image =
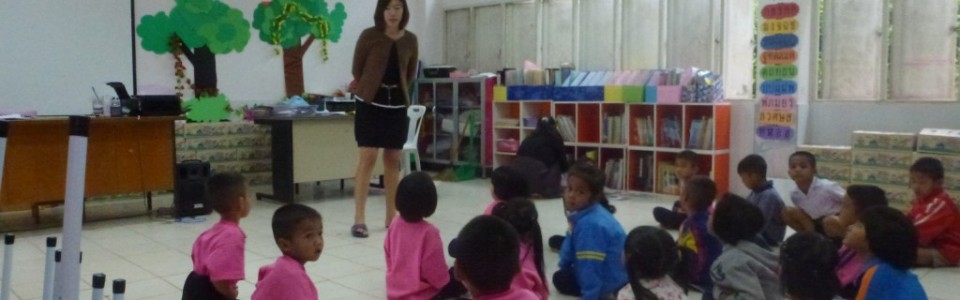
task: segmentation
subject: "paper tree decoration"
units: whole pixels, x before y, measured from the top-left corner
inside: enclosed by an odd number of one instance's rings
[[[194,68],[195,95],[199,98],[218,96],[215,54],[224,54],[233,51],[241,52],[250,39],[249,24],[241,11],[216,0],[175,0],[176,4],[169,14],[163,12],[144,16],[135,31],[142,39],[142,47],[147,50],[159,54],[169,53],[176,50],[182,51]],[[174,45],[179,45],[179,49],[173,49]],[[180,39],[180,43],[173,42]]]
[[[343,3],[337,3],[333,11],[329,11],[327,2],[323,0],[277,0],[270,2],[259,3],[254,13],[253,27],[260,31],[259,37],[263,42],[282,47],[286,96],[289,97],[303,94],[305,90],[303,75],[303,57],[306,51],[318,38],[322,44],[321,53],[325,62],[328,58],[327,46],[328,42],[338,42],[341,34],[343,25],[347,16]]]
[[[183,102],[182,107],[186,112],[186,116],[188,120],[196,122],[218,122],[230,119],[232,111],[228,100],[223,94],[211,97],[202,97]]]

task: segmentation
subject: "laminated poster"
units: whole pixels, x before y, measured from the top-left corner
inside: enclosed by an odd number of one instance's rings
[[[793,2],[781,2],[764,5],[761,10],[761,17],[760,32],[761,37],[760,48],[760,62],[759,79],[760,100],[758,104],[755,134],[761,151],[764,144],[788,143],[793,144],[796,138],[797,118],[797,77],[798,73],[797,62],[798,55],[797,51],[798,39],[797,32],[799,25],[797,18],[800,8],[798,4]]]

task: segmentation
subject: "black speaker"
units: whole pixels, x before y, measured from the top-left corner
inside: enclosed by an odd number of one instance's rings
[[[174,198],[174,213],[176,218],[197,216],[210,214],[212,210],[207,199],[206,190],[206,185],[211,173],[210,163],[197,160],[187,160],[177,164],[176,186]]]

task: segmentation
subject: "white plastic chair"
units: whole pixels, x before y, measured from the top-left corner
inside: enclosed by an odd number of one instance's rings
[[[418,149],[418,139],[422,123],[422,117],[425,115],[426,107],[422,105],[412,105],[408,107],[407,112],[409,120],[407,140],[402,149],[402,157],[401,161],[403,174],[404,176],[411,173],[411,162],[410,160],[411,154],[415,156],[416,171],[421,171],[421,161]]]

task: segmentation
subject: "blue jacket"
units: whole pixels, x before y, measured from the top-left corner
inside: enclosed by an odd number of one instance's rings
[[[572,229],[568,234],[561,247],[559,267],[562,269],[573,268],[578,284],[581,289],[582,299],[590,300],[597,299],[606,294],[615,293],[628,282],[625,268],[622,259],[626,235],[621,225],[606,208],[599,203],[595,203],[568,216]]]
[[[781,212],[784,207],[784,202],[774,187],[772,181],[767,181],[767,183],[753,190],[748,196],[746,200],[760,208],[765,220],[765,224],[763,229],[761,235],[768,246],[777,246],[782,242],[785,236],[786,226],[781,216]]]
[[[904,270],[898,269],[889,264],[878,259],[873,259],[867,263],[868,267],[861,277],[860,289],[857,295],[857,299],[875,300],[891,299],[927,299],[925,292],[916,275],[909,270]]]

